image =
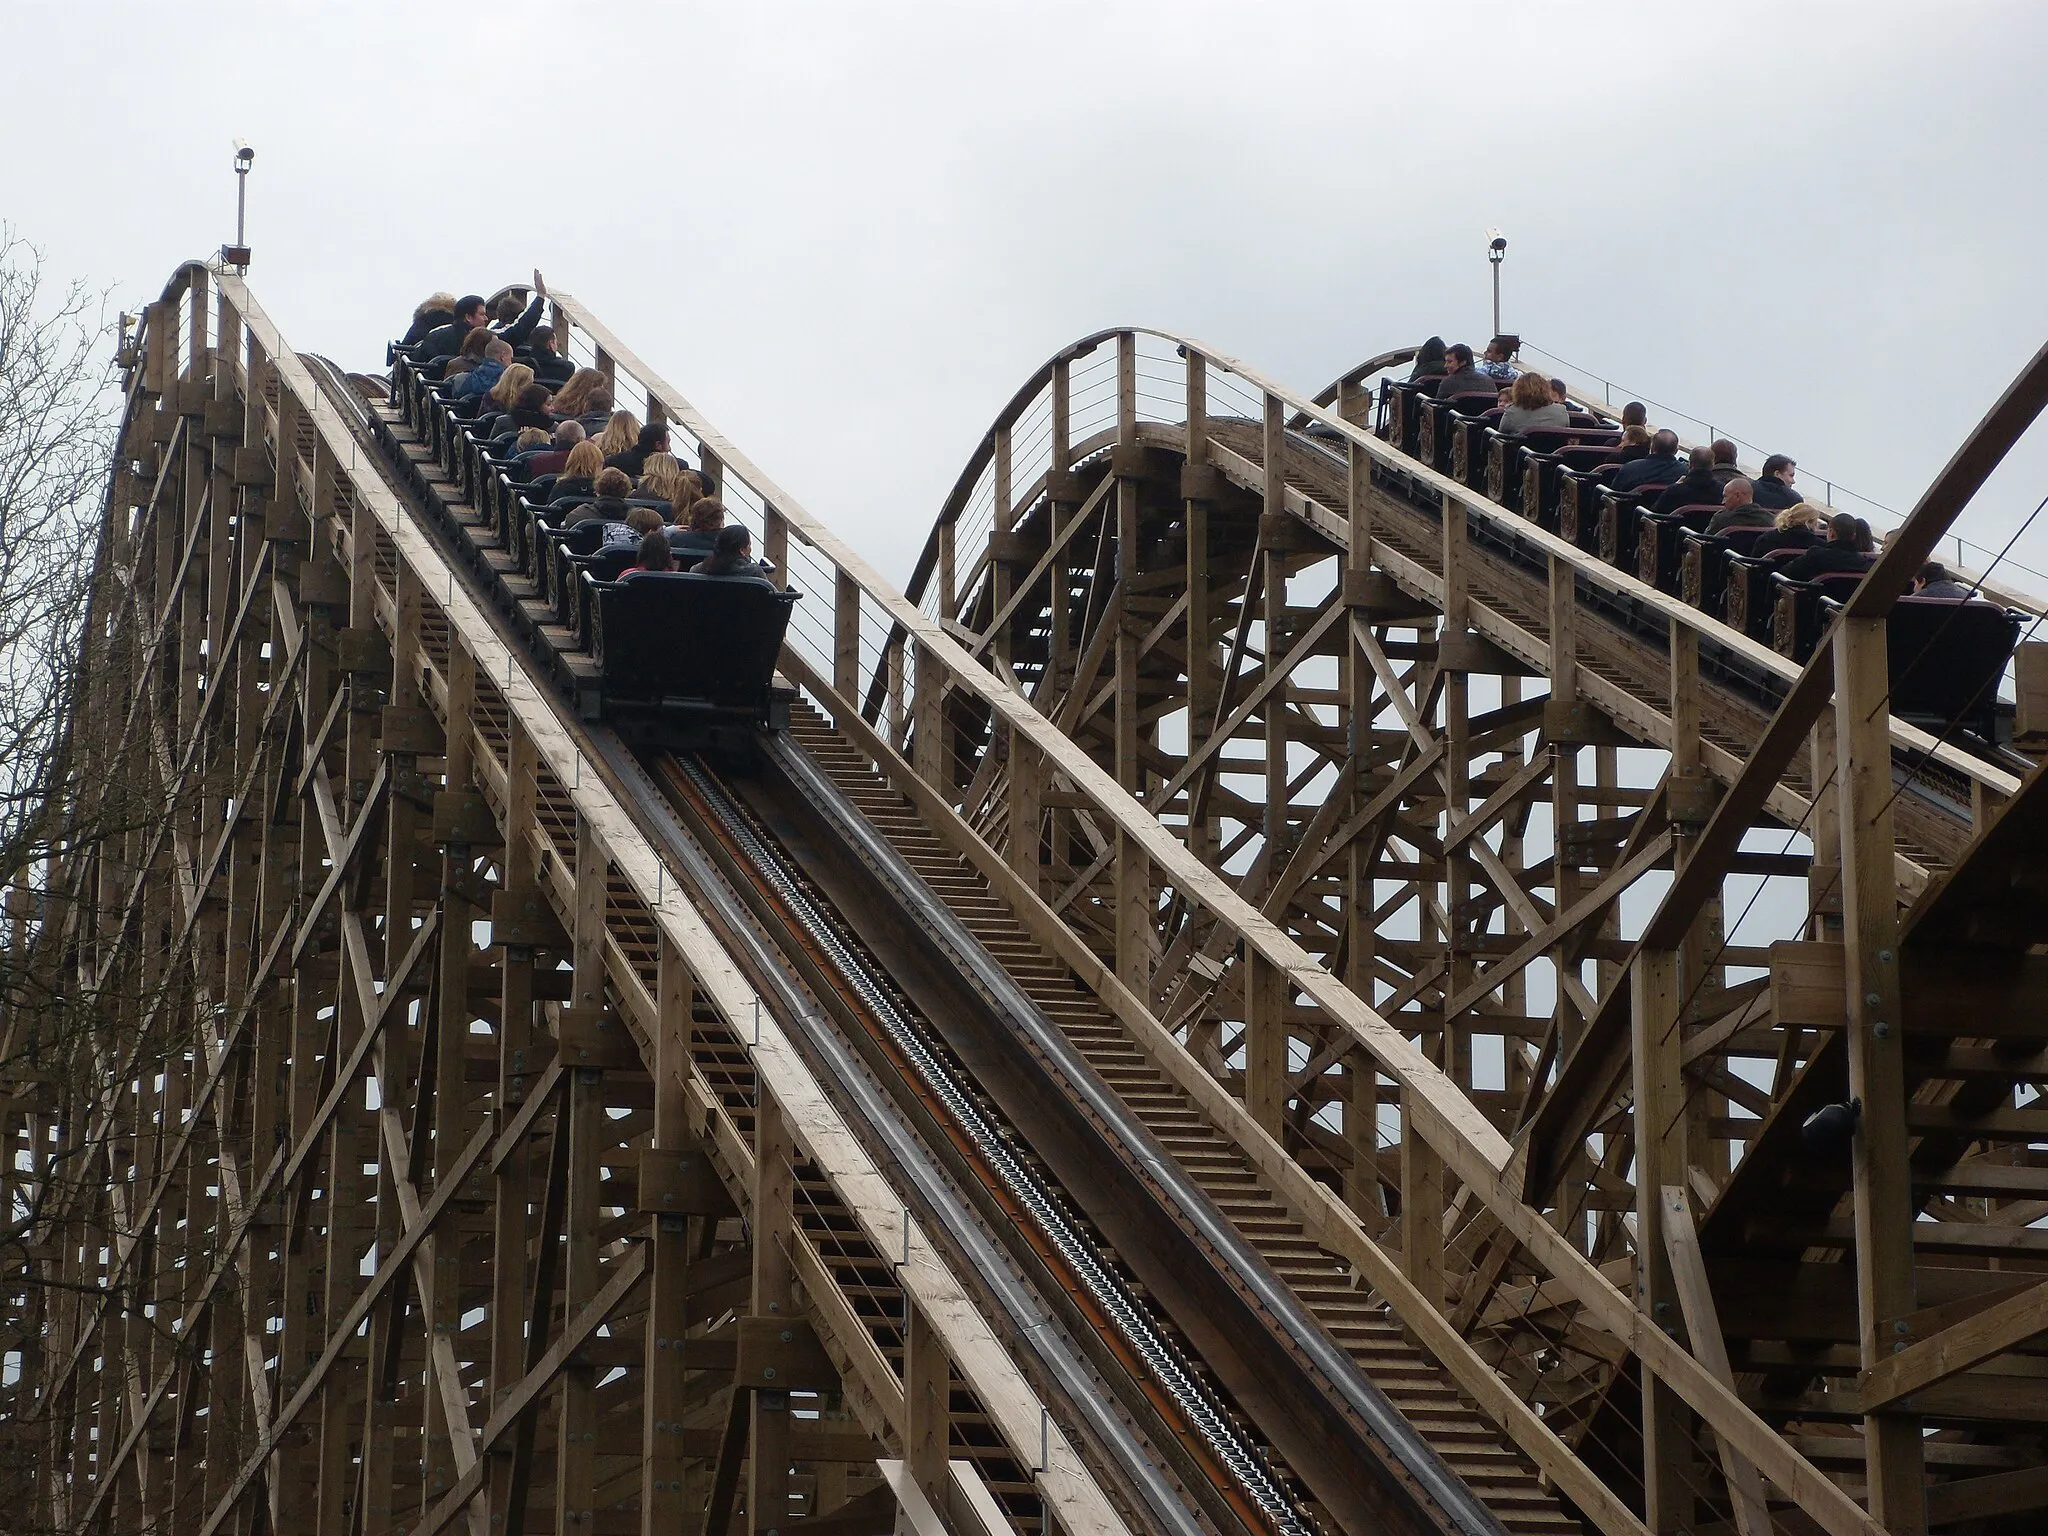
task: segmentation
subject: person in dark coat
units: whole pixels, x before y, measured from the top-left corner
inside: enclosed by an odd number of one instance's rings
[[[602,457],[595,444],[586,440],[578,443],[570,451],[549,496],[549,504],[590,501],[594,496],[594,481],[603,468]]]
[[[1722,502],[1724,487],[1714,474],[1712,450],[1705,447],[1696,447],[1690,451],[1686,474],[1667,488],[1657,499],[1652,510],[1659,515],[1674,512],[1683,507],[1717,505]]]
[[[1756,504],[1775,512],[1800,502],[1801,496],[1792,488],[1797,466],[1792,459],[1782,454],[1774,454],[1767,457],[1754,483]]]
[[[1677,454],[1678,442],[1676,434],[1668,429],[1661,429],[1652,435],[1649,454],[1633,463],[1626,463],[1615,475],[1611,486],[1618,492],[1632,491],[1651,484],[1667,484],[1680,480],[1685,468]]]
[[[653,453],[669,453],[669,431],[665,423],[650,422],[639,428],[634,445],[610,455],[605,461],[608,467],[620,468],[637,480],[643,472],[647,460]]]
[[[722,502],[713,497],[701,496],[692,502],[686,513],[680,515],[668,532],[671,547],[677,554],[680,568],[686,570],[694,569],[695,564],[714,553],[717,536],[724,526],[726,510]]]
[[[509,316],[501,316],[497,324],[493,327],[495,334],[516,349],[527,346],[540,321],[541,315],[547,296],[541,273],[536,268],[530,302],[521,310],[515,300],[506,300],[512,312]]]
[[[1913,591],[1916,596],[1953,600],[1966,600],[1976,595],[1973,589],[1952,578],[1945,567],[1935,561],[1923,565],[1914,578]]]
[[[1711,535],[1721,534],[1733,528],[1773,529],[1775,525],[1774,513],[1754,504],[1753,483],[1745,478],[1737,478],[1729,483],[1723,494],[1723,509],[1712,516],[1705,531]]]
[[[455,323],[457,299],[452,293],[437,292],[421,302],[414,311],[410,325],[399,345],[408,352],[436,328]]]
[[[1828,520],[1828,541],[1806,552],[1790,563],[1782,574],[1795,581],[1810,581],[1821,575],[1836,572],[1860,572],[1868,569],[1874,556],[1857,548],[1864,536],[1857,518],[1845,513],[1838,513]]]
[[[697,574],[732,580],[748,580],[772,587],[764,568],[751,556],[751,533],[742,525],[734,524],[721,529],[716,537],[713,554],[695,567]]]
[[[1713,473],[1720,487],[1724,489],[1730,481],[1743,475],[1737,464],[1737,447],[1730,439],[1715,439],[1711,445],[1711,452],[1714,466]]]
[[[573,364],[556,350],[556,336],[552,326],[541,325],[532,330],[527,349],[527,360],[534,370],[537,380],[552,389],[558,389],[572,378],[576,370]]]
[[[1753,556],[1761,556],[1781,550],[1803,551],[1815,547],[1822,541],[1819,529],[1819,513],[1812,505],[1800,502],[1777,513],[1771,530],[1763,534],[1751,544],[1748,553]]]
[[[453,320],[432,330],[418,343],[415,359],[422,362],[451,357],[460,352],[471,331],[487,327],[488,315],[486,301],[480,296],[472,294],[464,296],[457,301]]]
[[[1435,398],[1446,399],[1465,394],[1490,394],[1497,397],[1500,387],[1499,382],[1477,368],[1470,347],[1460,343],[1447,347],[1445,356],[1446,372],[1436,385]]]
[[[1445,363],[1446,345],[1440,337],[1431,336],[1418,348],[1408,381],[1442,378],[1446,372]]]

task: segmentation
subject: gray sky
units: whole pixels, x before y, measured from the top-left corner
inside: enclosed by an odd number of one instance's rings
[[[1489,320],[1483,229],[1508,232],[1505,323],[1554,355],[1802,461],[1802,483],[1825,477],[1903,509],[2048,331],[2038,259],[2048,240],[2046,8],[2036,3],[1658,4],[979,3],[970,5],[214,4],[179,4],[16,7],[9,94],[16,141],[0,186],[0,214],[48,251],[54,268],[150,297],[178,258],[207,254],[232,233],[231,138],[253,143],[251,282],[294,345],[368,367],[427,291],[492,288],[538,267],[581,297],[791,491],[899,577],[979,433],[1033,366],[1079,333],[1122,322],[1188,331],[1307,391],[1367,354],[1430,334],[1480,340]],[[1996,547],[2048,491],[2047,425],[1965,518],[1969,538]],[[2024,557],[2048,571],[2048,514]]]

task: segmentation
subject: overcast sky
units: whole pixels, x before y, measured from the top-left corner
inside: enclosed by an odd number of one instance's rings
[[[150,298],[178,259],[208,254],[232,233],[231,139],[253,143],[251,282],[293,345],[367,368],[429,290],[491,289],[536,267],[582,298],[796,496],[900,578],[946,490],[995,411],[1042,358],[1085,331],[1125,322],[1188,331],[1307,391],[1369,354],[1428,335],[1481,340],[1489,319],[1484,229],[1507,231],[1505,323],[1554,355],[1801,460],[1803,482],[1827,478],[1904,509],[2047,333],[2046,6],[2036,3],[1688,4],[1437,3],[635,4],[181,4],[13,6],[9,10],[11,152],[0,180],[0,216],[47,250],[54,269]],[[2048,489],[2048,424],[1964,519],[1973,541],[2001,545]],[[2025,556],[2048,571],[2048,515]]]

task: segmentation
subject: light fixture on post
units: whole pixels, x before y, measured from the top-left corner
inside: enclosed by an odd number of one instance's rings
[[[1508,241],[1499,228],[1488,228],[1487,233],[1489,243],[1488,254],[1492,272],[1492,336],[1502,335],[1500,295],[1501,267]]]
[[[234,169],[237,177],[237,229],[234,243],[221,248],[221,260],[224,267],[231,266],[245,276],[252,255],[245,239],[246,194],[247,178],[253,163],[254,151],[244,140],[236,139],[235,144]]]

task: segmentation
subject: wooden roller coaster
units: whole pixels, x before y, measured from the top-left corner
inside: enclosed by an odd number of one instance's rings
[[[573,297],[552,296],[557,335],[704,473],[791,590],[772,725],[741,751],[613,729],[603,583],[547,547],[518,475],[410,363],[385,386],[291,351],[237,276],[191,264],[173,276],[133,348],[77,689],[60,853],[12,905],[0,1062],[8,1231],[0,1467],[13,1529],[58,1532],[1001,1532],[1887,1532],[2036,1530],[2048,1496],[2048,1027],[2038,651],[2017,651],[2012,729],[1896,712],[1890,616],[1915,571],[2048,399],[2044,350],[1952,458],[1802,661],[1753,638],[1538,504],[1490,446],[1382,384],[1409,353],[1380,355],[1312,397],[1185,336],[1110,330],[1067,347],[1017,391],[968,461],[901,593],[752,463]],[[1981,585],[2009,609],[2043,611],[1990,570]]]

